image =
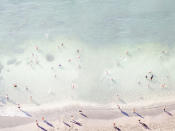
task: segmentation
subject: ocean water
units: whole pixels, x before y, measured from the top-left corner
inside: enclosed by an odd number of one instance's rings
[[[154,103],[174,98],[175,90],[174,85],[175,49],[174,38],[175,28],[174,24],[175,20],[175,10],[173,6],[175,2],[170,0],[144,0],[140,1],[136,0],[128,1],[130,0],[85,0],[81,1],[63,0],[54,1],[48,0],[35,0],[26,1],[12,0],[14,1],[5,0],[1,2],[0,9],[0,84],[1,106],[8,106],[13,104],[32,105],[36,106],[49,103],[57,103],[61,105],[81,104],[85,103],[95,105],[122,104],[126,105],[132,103],[143,104],[146,102]],[[7,103],[4,97],[8,95],[11,101]],[[155,76],[150,80],[151,75]]]

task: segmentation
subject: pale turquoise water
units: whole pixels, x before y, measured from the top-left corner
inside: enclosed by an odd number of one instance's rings
[[[27,40],[39,39],[44,39],[43,35],[47,33],[49,34],[49,39],[51,40],[60,35],[64,35],[68,37],[74,37],[83,41],[88,44],[93,44],[101,46],[103,44],[138,43],[143,43],[148,42],[167,44],[173,44],[174,40],[175,27],[174,24],[175,20],[175,16],[174,1],[170,0],[165,1],[163,0],[131,0],[85,0],[82,1],[78,0],[59,0],[55,1],[49,0],[32,0],[28,1],[22,0],[15,0],[11,1],[7,0],[2,0],[0,7],[0,40],[1,46],[15,45],[14,47],[20,44],[22,44]]]
[[[175,2],[170,0],[165,1],[163,0],[107,0],[86,0],[82,1],[72,0],[57,1],[49,0],[12,0],[14,1],[2,0],[0,7],[0,62],[2,66],[1,75],[1,95],[9,95],[12,99],[18,103],[30,103],[30,95],[39,103],[55,101],[62,103],[70,101],[75,101],[106,104],[114,102],[119,103],[123,103],[117,98],[117,94],[127,103],[145,100],[150,100],[154,101],[173,96],[175,91],[174,86],[174,67],[175,63],[174,59],[175,45],[174,47],[175,19],[175,11],[174,6]],[[146,80],[145,75],[150,71],[154,72],[155,77],[152,82]],[[19,84],[19,90],[13,89],[13,83]],[[25,90],[26,86],[33,92],[29,95]],[[165,83],[167,87],[162,90],[161,85]],[[76,84],[75,89],[72,89],[72,84]],[[69,58],[73,61],[71,63],[67,62]],[[79,54],[75,51],[78,49],[81,50]],[[64,66],[59,70],[59,64]],[[61,43],[64,43],[64,47],[61,47]],[[137,84],[140,80],[141,85]],[[38,52],[35,48],[38,47]],[[126,54],[127,50],[129,54]],[[149,84],[150,88],[147,88]]]

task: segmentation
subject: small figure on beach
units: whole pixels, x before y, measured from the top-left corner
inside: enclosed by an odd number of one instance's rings
[[[113,123],[113,128],[118,131],[121,131],[121,129],[116,126],[116,123]]]
[[[166,110],[166,106],[164,106],[163,110],[167,115],[172,116],[174,115]]]
[[[122,114],[128,117],[129,117],[129,114],[122,110],[119,105],[118,106],[117,104],[118,108]]]
[[[36,121],[36,125],[39,126],[37,119]]]
[[[86,115],[81,111],[83,110],[79,110],[80,115],[82,115],[84,117],[88,118],[87,115]]]
[[[49,126],[54,128],[54,127],[51,123],[44,119],[44,117],[42,117],[43,122]]]
[[[63,121],[63,124],[67,126],[67,127],[71,127],[69,124]]]
[[[136,111],[134,107],[133,110],[133,114],[137,115],[139,117],[144,119],[144,117],[138,113]]]
[[[165,105],[163,109],[165,113],[166,110],[166,106]]]
[[[139,125],[140,124],[146,129],[150,130],[150,128],[144,123],[140,121],[142,120],[137,120],[139,121]]]
[[[37,120],[36,119],[36,123],[37,127],[44,131],[48,131],[46,129],[40,126]]]
[[[121,109],[119,105],[118,104],[117,106],[120,111]]]
[[[74,120],[71,120],[73,121],[69,121],[79,126],[82,126],[82,123],[78,122]]]

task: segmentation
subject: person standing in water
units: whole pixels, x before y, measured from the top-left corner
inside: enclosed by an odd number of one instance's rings
[[[151,82],[153,78],[154,77],[152,73],[150,80],[151,78]]]
[[[19,103],[18,105],[18,109],[21,110],[21,107]]]
[[[9,101],[9,98],[7,93],[6,96],[6,100]]]

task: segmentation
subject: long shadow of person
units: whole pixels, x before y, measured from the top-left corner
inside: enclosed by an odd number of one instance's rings
[[[124,111],[119,107],[121,106],[118,106],[118,108],[122,114],[128,117],[129,117],[129,114]]]
[[[25,111],[21,109],[19,110],[29,117],[32,117],[32,115]]]
[[[139,124],[141,124],[145,129],[152,130],[147,126],[149,125],[144,124],[146,123],[141,122],[141,120],[139,120]]]
[[[44,131],[48,131],[47,130],[39,125],[37,119],[36,122],[37,127]]]
[[[136,116],[140,116],[139,117],[144,119],[145,118],[134,110],[136,109],[133,109],[133,114],[138,115]]]
[[[167,111],[166,112],[166,107],[163,108],[165,109],[163,109],[165,113],[169,115],[169,116],[173,116],[173,114]]]

